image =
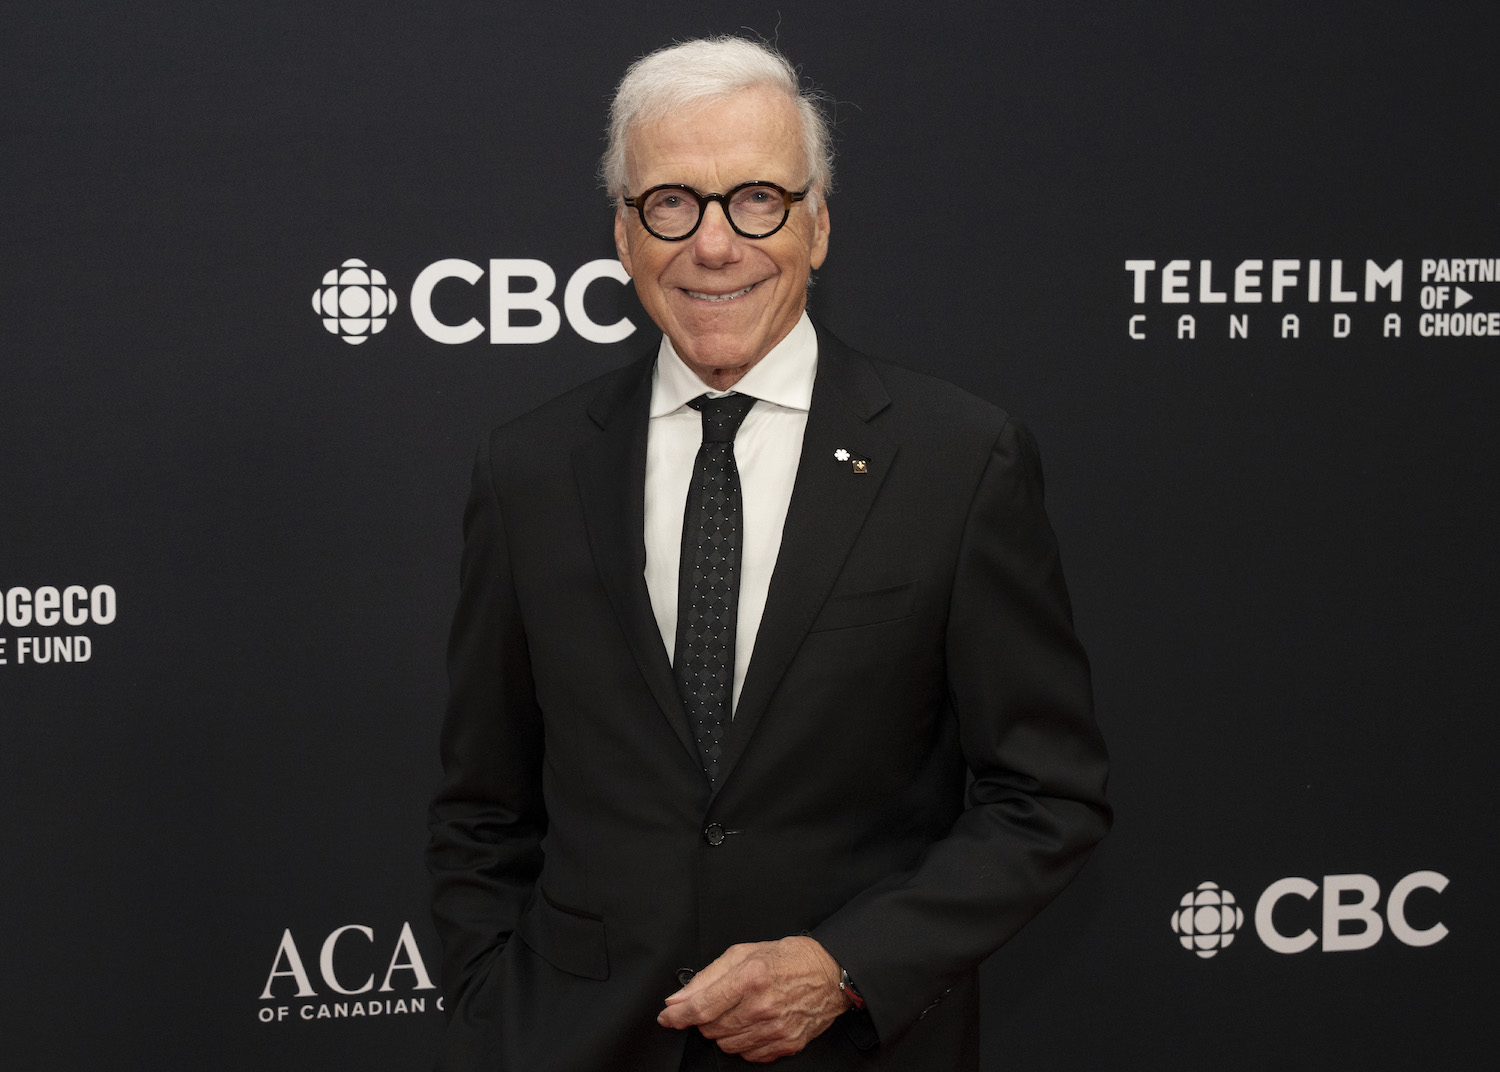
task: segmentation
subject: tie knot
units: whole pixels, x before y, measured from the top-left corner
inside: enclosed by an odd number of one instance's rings
[[[754,397],[736,393],[732,393],[714,399],[705,394],[689,401],[688,405],[702,414],[703,442],[732,442],[742,422],[756,401]]]

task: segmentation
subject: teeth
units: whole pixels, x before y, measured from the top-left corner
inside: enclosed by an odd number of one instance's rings
[[[721,295],[714,295],[688,290],[684,290],[689,296],[696,299],[714,302],[721,302],[735,299],[747,293],[753,288],[754,284],[737,291]]]

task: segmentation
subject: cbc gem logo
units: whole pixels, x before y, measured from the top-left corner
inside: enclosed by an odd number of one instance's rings
[[[1183,895],[1178,910],[1173,913],[1171,922],[1182,946],[1205,959],[1214,957],[1220,949],[1229,946],[1244,922],[1243,910],[1235,903],[1234,895],[1211,881],[1204,881],[1194,891]]]
[[[362,259],[350,258],[324,275],[321,287],[314,292],[312,302],[314,310],[322,316],[325,328],[350,344],[359,344],[386,327],[389,315],[397,308],[397,297],[381,271],[370,268]]]

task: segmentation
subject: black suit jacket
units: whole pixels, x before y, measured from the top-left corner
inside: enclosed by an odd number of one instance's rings
[[[1064,887],[1107,827],[1104,750],[1093,721],[1087,661],[1076,639],[1032,438],[1003,412],[948,384],[858,355],[820,329],[818,370],[799,467],[768,599],[715,788],[706,781],[643,581],[643,485],[652,355],[573,391],[493,432],[479,451],[466,518],[461,593],[450,644],[451,698],[442,740],[446,778],[432,808],[431,865],[449,1026],[441,1068],[453,1070],[677,1070],[684,1040],[654,1020],[681,967],[702,967],[732,944],[810,932],[853,977],[868,1003],[868,1020],[848,1016],[782,1067],[948,1069],[977,1067],[976,966]],[[868,462],[865,474],[834,455],[841,448]]]

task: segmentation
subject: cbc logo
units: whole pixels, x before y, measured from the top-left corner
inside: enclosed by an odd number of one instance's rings
[[[1286,877],[1270,884],[1259,897],[1254,912],[1254,929],[1261,942],[1275,953],[1296,954],[1318,945],[1324,953],[1370,949],[1389,931],[1399,942],[1412,947],[1427,947],[1441,941],[1450,931],[1441,921],[1419,928],[1408,919],[1408,902],[1418,890],[1440,895],[1450,881],[1438,872],[1423,869],[1404,876],[1388,892],[1383,914],[1378,909],[1382,890],[1374,877],[1362,874],[1324,875],[1322,885],[1302,877]],[[1183,897],[1170,922],[1182,945],[1206,960],[1230,944],[1245,919],[1232,894],[1213,882],[1205,882]],[[1292,898],[1312,903],[1321,894],[1319,931],[1307,926],[1295,934],[1286,934],[1275,918],[1279,903]],[[1424,906],[1423,915],[1430,915],[1433,909]]]
[[[561,307],[552,299],[558,284],[557,272],[544,261],[529,258],[491,259],[487,268],[465,259],[443,258],[422,269],[413,281],[408,304],[414,324],[432,341],[454,346],[471,342],[486,333],[486,325],[473,316],[458,324],[441,320],[433,308],[433,294],[438,288],[475,287],[488,273],[489,341],[496,344],[533,344],[546,342],[558,334],[564,319],[578,337],[597,344],[617,343],[632,334],[637,326],[625,316],[610,324],[600,324],[590,317],[583,301],[590,285],[603,278],[625,285],[630,279],[618,259],[604,258],[586,262],[572,273],[563,289]],[[398,302],[384,275],[358,259],[350,259],[324,275],[321,287],[314,292],[312,303],[327,330],[353,345],[384,329]],[[512,323],[512,313],[520,313],[525,323]]]
[[[1179,908],[1172,916],[1172,926],[1184,948],[1194,951],[1200,957],[1206,959],[1215,956],[1219,950],[1230,945],[1244,921],[1244,914],[1229,891],[1220,889],[1216,883],[1207,881],[1200,884],[1196,891],[1183,895]]]
[[[385,285],[387,280],[379,270],[371,269],[363,260],[351,258],[344,261],[341,267],[325,273],[321,287],[313,293],[312,303],[314,310],[321,315],[326,329],[350,344],[359,344],[386,327],[389,315],[397,308],[397,298],[394,290]]]

